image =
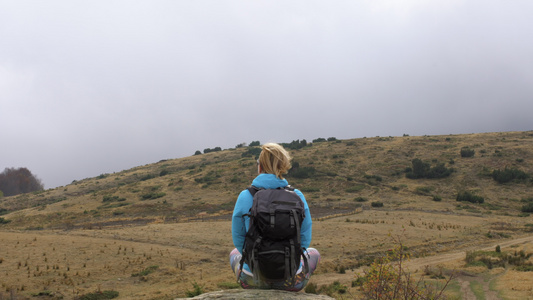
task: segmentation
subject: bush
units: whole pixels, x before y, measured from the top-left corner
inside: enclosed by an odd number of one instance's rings
[[[484,203],[484,198],[480,196],[475,195],[468,191],[463,191],[465,192],[459,192],[457,196],[456,195],[456,200],[460,202],[480,203]]]
[[[156,177],[155,175],[151,174],[145,174],[147,175],[143,175],[140,179],[140,181],[144,181],[152,179]]]
[[[298,167],[300,166],[293,165],[293,166],[289,171],[287,175],[289,177],[297,178],[302,179],[309,178],[315,175],[316,171],[317,170],[313,167]]]
[[[412,179],[417,179],[424,178],[431,179],[438,178],[442,178],[450,176],[454,169],[451,168],[446,168],[443,163],[437,164],[434,168],[428,163],[417,158],[412,160],[412,168],[406,168],[406,177]]]
[[[522,205],[521,211],[525,213],[533,213],[533,202],[527,204],[523,206]]]
[[[241,154],[241,157],[253,157],[258,158],[260,153],[261,153],[261,148],[257,147],[249,146],[246,151]]]
[[[425,282],[422,277],[418,282],[414,280],[411,275],[404,266],[409,257],[405,250],[401,237],[398,237],[393,239],[397,246],[391,251],[387,252],[385,256],[376,258],[367,271],[354,282],[352,282],[352,286],[361,284],[361,289],[366,299],[385,299],[389,300],[404,299],[441,299],[445,290],[453,276],[446,280],[443,286],[432,286]]]
[[[203,286],[200,286],[198,283],[194,282],[192,283],[193,287],[193,290],[191,291],[187,290],[186,292],[186,296],[189,297],[194,297],[199,295],[203,293],[204,293]]]
[[[163,192],[152,192],[150,193],[144,194],[141,196],[141,200],[148,200],[160,198],[165,196],[167,194]]]
[[[83,295],[78,299],[82,300],[96,300],[111,299],[116,298],[119,296],[119,292],[110,290],[106,291],[98,291],[96,292]]]
[[[311,282],[309,282],[305,288],[305,290],[304,288],[305,293],[310,294],[316,294],[318,293],[317,289],[317,285]]]
[[[354,185],[354,186],[347,188],[345,191],[349,193],[355,193],[360,191],[364,189],[366,187],[363,185]]]
[[[306,146],[307,146],[307,142],[304,138],[302,141],[298,140],[294,140],[290,143],[281,143],[282,146],[287,149],[295,150],[300,149]]]
[[[11,222],[11,220],[8,220],[2,217],[0,217],[0,224],[6,224]]]
[[[381,202],[372,202],[371,205],[373,207],[382,207],[385,205]]]
[[[504,184],[502,183],[507,183],[513,181],[523,181],[527,180],[530,176],[530,175],[520,170],[513,168],[507,168],[507,167],[503,170],[498,169],[492,172],[492,178],[499,183]]]
[[[368,201],[366,198],[362,197],[356,197],[354,200],[354,201],[359,202],[364,202]]]
[[[327,140],[324,138],[316,138],[318,139],[315,139],[311,142],[315,143],[324,142]]]
[[[104,195],[103,198],[102,202],[122,202],[126,200],[126,198],[122,198],[118,196]]]
[[[150,266],[138,273],[135,273],[130,276],[134,277],[146,276],[152,273],[160,267],[156,265],[152,265],[154,266]]]
[[[475,150],[467,148],[467,147],[460,149],[461,158],[462,157],[473,157],[475,154]]]
[[[249,145],[249,147],[253,147],[260,146],[260,141],[252,141]]]
[[[331,297],[334,296],[335,293],[341,294],[345,294],[347,292],[347,288],[344,284],[343,286],[339,281],[334,281],[332,284],[324,286],[321,286],[319,290],[319,293],[324,293],[329,296]]]

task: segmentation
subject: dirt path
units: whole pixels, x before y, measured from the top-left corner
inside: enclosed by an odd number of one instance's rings
[[[503,248],[515,245],[533,242],[533,235],[510,240],[502,240],[495,243],[472,246],[463,250],[426,257],[413,259],[407,262],[405,266],[412,271],[421,270],[427,266],[435,266],[456,261],[460,261],[464,259],[467,251],[476,250],[482,250],[487,251],[494,250],[497,245]],[[477,299],[471,287],[473,280],[475,285],[478,284],[483,288],[484,299],[491,300],[502,300],[498,296],[496,292],[490,290],[489,285],[491,281],[498,277],[494,277],[489,281],[485,281],[485,279],[478,276],[458,275],[456,278],[460,285],[464,300],[475,300]],[[360,268],[353,271],[347,271],[346,274],[317,274],[312,277],[313,283],[320,285],[326,285],[335,281],[339,281],[345,283],[350,282],[354,279],[356,274],[361,274],[364,270]]]
[[[455,252],[441,254],[434,256],[412,259],[405,264],[409,269],[414,270],[420,269],[427,265],[432,266],[452,261],[464,259],[466,255],[466,252],[474,249],[487,251],[494,250],[497,245],[503,248],[518,244],[533,242],[533,236],[529,236],[511,240],[503,241],[494,244],[486,245],[480,245],[459,251]]]

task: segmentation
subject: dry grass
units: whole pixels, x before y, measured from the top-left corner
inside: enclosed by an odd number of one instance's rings
[[[2,217],[12,222],[0,226],[0,294],[8,295],[11,290],[24,297],[44,292],[67,299],[98,290],[117,290],[121,299],[173,299],[192,289],[193,281],[203,285],[205,291],[221,289],[235,281],[228,264],[228,255],[232,248],[229,216],[238,193],[252,181],[256,171],[253,157],[241,158],[244,148],[166,161],[74,182],[70,185],[38,193],[1,198],[0,207],[10,211]],[[305,193],[314,217],[324,219],[314,222],[312,247],[318,248],[324,258],[311,281],[320,286],[330,284],[337,280],[346,285],[350,293],[357,295],[357,289],[349,287],[356,273],[376,256],[394,247],[388,235],[406,232],[405,243],[413,257],[412,268],[419,275],[426,265],[442,264],[447,268],[463,268],[464,251],[476,249],[527,235],[533,221],[532,216],[520,216],[521,199],[531,197],[531,183],[496,184],[487,174],[495,168],[515,167],[533,174],[533,132],[509,132],[450,136],[373,138],[321,143],[291,152],[300,166],[314,167],[318,172],[311,179],[288,178],[293,186],[313,189]],[[442,162],[456,170],[449,178],[410,180],[402,173],[414,157],[433,163]],[[527,273],[508,270],[495,279],[494,287],[510,299],[531,296],[530,282],[523,279]],[[467,204],[454,201],[457,191],[470,190],[486,198],[484,204]],[[477,151],[473,158],[461,158],[458,151],[465,145]],[[385,207],[377,209],[371,207],[370,202],[383,202]],[[153,266],[153,272],[143,276],[133,276]],[[105,196],[116,196],[113,201],[104,202]],[[142,199],[152,194],[162,196],[154,199]],[[363,175],[381,176],[379,181]],[[434,195],[440,196],[442,201],[432,201]],[[530,242],[520,247],[532,247]],[[355,209],[362,204],[363,211]],[[341,268],[347,271],[340,275]]]

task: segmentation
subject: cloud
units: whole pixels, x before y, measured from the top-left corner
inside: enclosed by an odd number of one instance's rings
[[[47,188],[67,184],[73,180],[121,170],[163,159],[192,155],[195,151],[218,146],[226,148],[255,140],[280,142],[321,137],[351,138],[369,136],[441,134],[533,129],[528,113],[533,110],[533,49],[528,29],[533,25],[528,13],[533,7],[530,1],[516,1],[504,4],[498,1],[335,1],[153,1],[149,3],[53,1],[53,4],[28,1],[0,3],[0,39],[4,46],[0,50],[0,138],[5,142],[0,151],[0,167],[26,167],[41,177]]]

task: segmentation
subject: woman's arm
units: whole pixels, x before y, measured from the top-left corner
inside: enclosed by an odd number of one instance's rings
[[[305,217],[302,224],[301,231],[301,246],[305,248],[309,248],[311,242],[312,236],[312,220],[308,204],[303,194],[299,190],[295,189],[295,192],[299,195],[302,200],[304,204],[305,212]]]
[[[248,190],[243,190],[240,194],[237,199],[234,209],[232,217],[232,236],[234,245],[241,254],[244,244],[245,237],[247,230],[249,219],[248,217],[243,217],[244,214],[248,214],[253,202],[253,198]]]

